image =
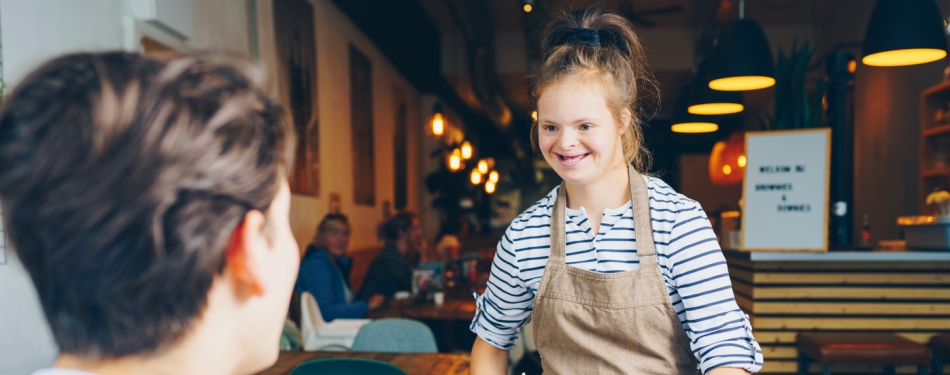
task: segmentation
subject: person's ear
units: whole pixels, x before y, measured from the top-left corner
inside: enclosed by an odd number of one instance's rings
[[[632,111],[628,108],[624,108],[620,114],[619,133],[622,137],[629,130],[633,115],[632,116]]]
[[[226,251],[226,274],[229,274],[235,290],[241,298],[264,295],[266,284],[263,273],[267,240],[264,233],[265,217],[263,213],[257,210],[248,211],[232,233]]]

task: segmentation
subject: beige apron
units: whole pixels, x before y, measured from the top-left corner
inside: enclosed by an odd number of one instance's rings
[[[539,351],[545,374],[697,374],[697,362],[691,351],[689,340],[671,304],[666,286],[659,267],[654,244],[647,187],[642,176],[630,167],[629,176],[639,270],[609,274],[602,274],[567,266],[565,262],[565,219],[566,193],[563,184],[559,189],[552,215],[551,232],[551,252],[537,292],[532,318],[535,341]]]

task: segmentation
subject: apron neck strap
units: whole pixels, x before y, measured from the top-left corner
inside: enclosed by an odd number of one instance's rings
[[[648,189],[643,178],[633,167],[628,165],[629,186],[633,211],[633,216],[637,245],[637,258],[656,255],[651,216],[649,201]],[[566,239],[565,230],[567,192],[563,182],[558,189],[557,197],[554,204],[551,219],[551,249],[548,261],[560,264],[565,263],[566,253]]]

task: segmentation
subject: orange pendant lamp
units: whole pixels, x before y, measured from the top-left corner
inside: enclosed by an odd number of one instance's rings
[[[732,185],[740,183],[743,179],[745,167],[747,162],[744,152],[744,144],[745,136],[744,131],[739,130],[732,133],[727,140],[717,142],[713,147],[709,161],[709,169],[710,179],[713,184],[720,185]]]

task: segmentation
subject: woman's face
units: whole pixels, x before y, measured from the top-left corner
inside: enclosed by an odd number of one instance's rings
[[[332,229],[323,235],[323,242],[329,254],[335,258],[337,258],[345,255],[348,250],[350,233],[348,229],[341,228],[339,229]]]
[[[538,138],[539,148],[545,160],[565,182],[577,186],[584,186],[606,175],[607,171],[624,163],[621,136],[625,130],[617,121],[608,107],[604,89],[600,83],[585,76],[576,76],[554,83],[542,90],[538,102]],[[628,111],[623,116],[628,117]]]

